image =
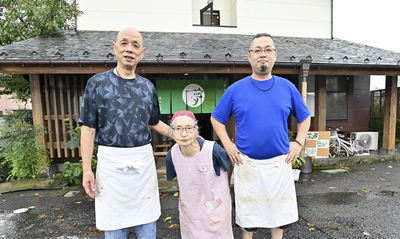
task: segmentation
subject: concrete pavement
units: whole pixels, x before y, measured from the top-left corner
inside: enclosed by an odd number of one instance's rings
[[[298,222],[285,231],[284,238],[400,238],[400,154],[380,155],[368,157],[358,157],[340,158],[336,163],[330,159],[314,161],[316,166],[311,174],[301,174],[300,179],[296,184],[297,197],[300,217]],[[95,230],[94,202],[87,197],[79,185],[61,190],[31,190],[0,194],[0,238],[104,238],[104,233]],[[167,182],[163,174],[159,174],[159,180],[162,214],[158,222],[158,232],[157,238],[180,238],[178,204],[176,181]],[[260,229],[254,235],[253,239],[270,238],[269,229]],[[354,165],[347,168],[342,164],[342,172],[324,170],[347,162]],[[240,230],[233,225],[235,238],[240,238]],[[28,211],[21,213],[13,213],[18,209],[31,207]],[[71,197],[63,197],[70,191],[77,192]],[[131,229],[128,238],[136,238]]]

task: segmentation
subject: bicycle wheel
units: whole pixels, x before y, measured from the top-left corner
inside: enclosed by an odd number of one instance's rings
[[[337,155],[337,150],[336,145],[332,144],[331,144],[329,148],[329,157],[332,158],[336,157]]]
[[[341,147],[335,144],[331,144],[329,150],[329,157],[333,158],[334,157],[349,157],[349,152],[347,148]]]
[[[359,140],[355,140],[353,143],[354,147],[354,154],[355,156],[366,155],[370,155],[369,148],[365,143]]]

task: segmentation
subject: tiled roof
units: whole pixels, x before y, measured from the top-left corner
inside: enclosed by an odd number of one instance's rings
[[[247,62],[247,53],[250,42],[253,36],[247,35],[229,34],[150,32],[142,32],[146,49],[145,56],[142,61],[154,61],[158,60],[171,61],[224,61]],[[37,60],[66,61],[94,61],[115,60],[112,44],[117,35],[117,31],[78,31],[69,30],[61,32],[33,38],[6,46],[0,48],[0,61],[33,61]],[[277,63],[293,63],[306,58],[312,58],[312,64],[369,65],[375,64],[389,66],[397,69],[400,65],[400,53],[390,51],[361,44],[338,39],[305,38],[293,37],[273,37],[278,51]]]

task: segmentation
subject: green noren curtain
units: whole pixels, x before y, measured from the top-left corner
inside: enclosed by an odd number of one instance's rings
[[[229,84],[229,79],[224,79],[200,80],[194,79],[190,80],[186,79],[185,80],[163,79],[156,79],[156,87],[159,99],[161,114],[171,114],[181,110],[190,110],[195,113],[212,113],[212,112],[225,91]]]

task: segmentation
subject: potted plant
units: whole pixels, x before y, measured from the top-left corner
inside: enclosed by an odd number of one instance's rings
[[[306,159],[300,156],[298,156],[296,160],[292,165],[293,174],[295,182],[296,181],[298,181],[301,170],[300,169],[301,166],[306,163]],[[288,129],[288,133],[289,141],[293,141],[295,139],[295,135],[292,131]]]
[[[292,165],[293,176],[295,181],[298,181],[299,180],[299,176],[301,171],[299,168],[301,168],[299,167],[306,163],[306,160],[302,157],[298,156],[296,160]]]

